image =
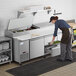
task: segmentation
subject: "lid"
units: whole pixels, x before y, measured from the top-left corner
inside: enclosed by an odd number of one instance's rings
[[[22,18],[10,19],[8,27],[8,30],[20,29],[20,28],[24,27],[24,29],[31,27],[33,23],[33,19],[34,19],[33,15],[27,15],[26,17]]]

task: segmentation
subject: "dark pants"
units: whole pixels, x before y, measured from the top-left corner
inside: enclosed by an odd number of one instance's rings
[[[68,29],[68,33],[66,30],[64,34],[63,33],[63,38],[62,36],[60,47],[61,45],[61,52],[60,59],[63,60],[67,59],[72,60],[73,60],[72,53],[72,36],[69,31]],[[65,34],[66,37],[64,37]],[[67,39],[67,37],[68,37],[68,38]]]

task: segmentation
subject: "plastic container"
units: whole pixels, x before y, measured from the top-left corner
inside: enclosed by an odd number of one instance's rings
[[[2,44],[2,49],[5,49],[3,50],[8,49],[9,49],[9,44],[10,43],[6,42]]]

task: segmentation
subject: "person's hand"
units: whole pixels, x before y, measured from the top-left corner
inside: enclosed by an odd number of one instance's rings
[[[51,45],[55,42],[51,41],[53,42],[50,42],[50,46]]]

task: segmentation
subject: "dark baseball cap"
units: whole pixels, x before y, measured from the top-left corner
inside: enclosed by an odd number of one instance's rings
[[[51,18],[50,16],[50,21],[48,22],[51,22],[53,20],[58,20],[58,17],[56,16],[52,16]]]

